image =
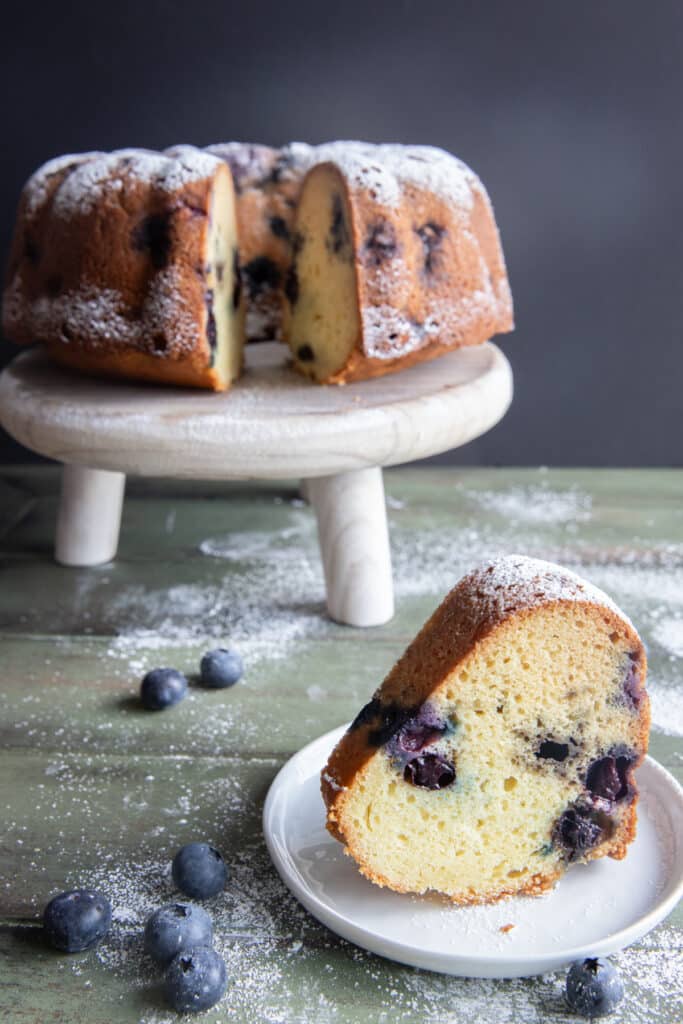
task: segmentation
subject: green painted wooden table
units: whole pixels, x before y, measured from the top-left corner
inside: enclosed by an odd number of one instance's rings
[[[157,976],[140,951],[140,928],[149,909],[173,897],[168,861],[179,844],[207,837],[223,850],[233,872],[227,891],[209,904],[232,982],[224,1001],[202,1018],[212,1022],[521,1022],[568,1022],[561,974],[526,980],[487,982],[444,977],[396,965],[344,943],[308,916],[287,892],[269,863],[259,825],[264,795],[279,766],[304,743],[353,716],[437,602],[467,567],[495,553],[517,551],[568,563],[612,594],[638,624],[649,648],[654,716],[651,753],[680,779],[683,773],[683,471],[395,470],[386,474],[398,610],[391,624],[367,632],[341,627],[327,620],[312,514],[289,484],[264,486],[130,481],[126,500],[119,561],[88,571],[60,568],[50,558],[58,479],[52,467],[0,471],[0,808],[0,1022],[160,1023],[179,1019],[163,1007]],[[680,906],[660,928],[618,958],[627,980],[628,999],[613,1019],[621,1024],[683,1020],[683,915]],[[165,714],[144,713],[134,699],[142,672],[164,663],[194,673],[202,652],[220,642],[232,642],[247,658],[246,679],[231,690],[211,693],[194,688],[183,704]],[[72,957],[44,948],[38,921],[42,906],[57,890],[78,885],[102,887],[116,907],[113,932],[98,949]]]

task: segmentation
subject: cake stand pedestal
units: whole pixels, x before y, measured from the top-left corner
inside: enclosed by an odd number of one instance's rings
[[[116,555],[126,474],[205,479],[249,479],[298,478],[316,513],[330,616],[339,622],[357,626],[379,625],[391,619],[394,606],[388,531],[381,467],[411,461],[455,448],[484,433],[502,418],[512,398],[512,374],[506,358],[493,343],[464,349],[386,377],[339,387],[315,387],[288,367],[285,347],[269,343],[247,347],[246,373],[229,393],[218,394],[87,378],[54,365],[38,348],[22,354],[0,375],[0,423],[20,444],[64,463],[55,552],[56,560],[69,566],[90,566],[110,561]]]

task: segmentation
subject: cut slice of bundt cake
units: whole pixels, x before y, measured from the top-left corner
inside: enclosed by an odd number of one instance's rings
[[[569,865],[607,855],[620,860],[635,834],[638,791],[633,773],[646,755],[650,719],[644,648],[632,624],[605,594],[562,567],[513,555],[473,571],[449,593],[336,746],[322,774],[322,791],[327,807],[327,826],[370,880],[404,893],[440,892],[458,903],[491,902],[512,894],[539,894],[550,887]]]
[[[161,153],[135,149],[61,157],[44,165],[29,179],[23,191],[11,250],[3,308],[3,328],[7,336],[20,344],[42,341],[57,360],[83,370],[223,390],[238,376],[242,362],[244,313],[240,292],[236,220],[232,177],[225,163],[217,157],[186,145]]]
[[[433,147],[338,142],[316,147],[316,162],[303,181],[295,222],[292,264],[285,283],[286,300],[284,329],[297,369],[321,383],[338,383],[378,376],[463,346],[477,344],[513,328],[512,303],[501,246],[491,204],[482,183],[468,167],[452,155]]]

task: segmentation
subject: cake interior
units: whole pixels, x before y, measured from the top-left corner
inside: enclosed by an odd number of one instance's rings
[[[378,747],[340,800],[338,824],[350,851],[373,880],[407,892],[439,891],[461,902],[479,902],[519,891],[537,892],[549,887],[568,862],[609,854],[621,858],[632,835],[634,791],[632,769],[642,756],[644,741],[638,709],[638,652],[630,651],[627,638],[579,603],[545,608],[502,624],[477,646],[431,695],[427,703],[406,715],[383,705],[379,721],[399,723],[392,733],[381,725],[368,735]],[[372,722],[372,712],[365,708],[360,717]]]
[[[206,282],[206,312],[205,331],[211,354],[211,365],[219,376],[220,384],[224,389],[239,376],[243,359],[244,335],[244,305],[240,277],[234,192],[230,176],[227,172],[216,174],[212,195],[207,245]]]
[[[299,202],[294,239],[294,257],[285,285],[287,308],[285,312],[285,338],[289,343],[297,370],[320,382],[327,381],[343,368],[359,338],[361,329],[358,307],[351,212],[343,179],[338,170],[329,164],[322,164],[313,169],[306,177]]]

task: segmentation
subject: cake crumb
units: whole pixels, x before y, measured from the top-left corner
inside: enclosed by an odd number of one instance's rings
[[[517,926],[513,923],[508,923],[499,927],[499,931],[506,934],[513,930]]]

